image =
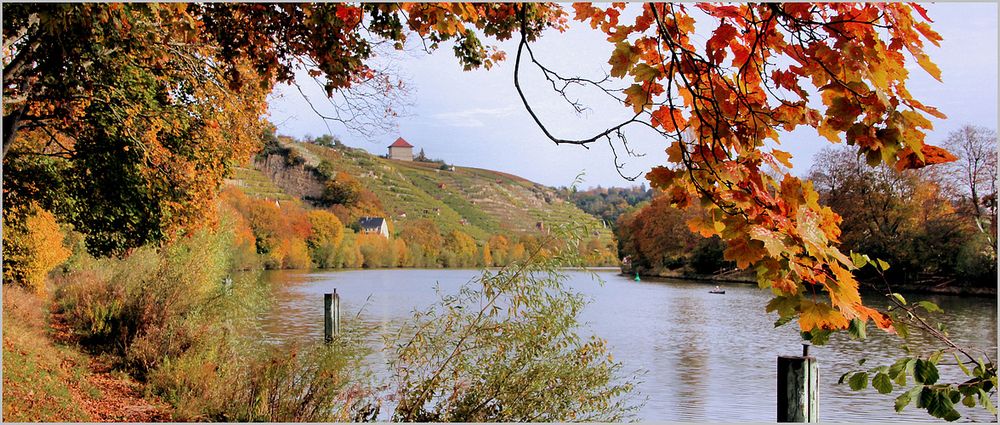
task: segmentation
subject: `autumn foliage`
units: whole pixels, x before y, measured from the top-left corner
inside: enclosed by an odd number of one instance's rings
[[[645,4],[634,20],[621,19],[624,2],[606,7],[580,3],[574,5],[575,18],[605,32],[614,47],[610,56],[611,76],[634,80],[622,93],[622,103],[642,122],[661,133],[667,142],[667,160],[672,166],[654,168],[646,177],[679,208],[699,208],[703,212],[686,221],[691,230],[706,236],[718,236],[726,242],[725,258],[741,268],[755,268],[760,286],[772,288],[777,297],[772,306],[783,317],[798,316],[803,332],[845,329],[852,319],[872,320],[881,328],[892,329],[889,317],[861,303],[852,260],[840,250],[840,216],[822,204],[812,184],[788,174],[775,177],[766,170],[791,166],[788,153],[769,146],[781,143],[781,132],[807,126],[834,143],[848,142],[873,166],[882,163],[901,168],[915,168],[952,159],[946,151],[924,144],[924,131],[932,127],[928,117],[944,118],[942,113],[912,97],[906,87],[907,60],[913,60],[938,80],[941,73],[923,51],[924,43],[937,44],[941,37],[930,28],[925,10],[918,4],[798,3],[772,4]],[[697,36],[693,8],[719,22],[703,44]],[[822,106],[809,102],[817,95]]]
[[[3,217],[3,283],[17,284],[35,292],[44,292],[47,274],[68,258],[72,252],[64,245],[64,234],[53,214],[34,205],[13,210]]]

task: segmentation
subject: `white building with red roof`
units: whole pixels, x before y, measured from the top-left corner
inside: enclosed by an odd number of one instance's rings
[[[395,142],[388,146],[388,154],[390,159],[408,161],[413,161],[413,146],[401,137],[395,141]]]

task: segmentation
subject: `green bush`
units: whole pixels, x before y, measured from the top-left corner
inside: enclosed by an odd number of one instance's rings
[[[294,422],[343,422],[374,419],[376,408],[372,390],[363,383],[360,361],[364,352],[356,348],[361,346],[360,341],[336,340],[329,345],[318,343],[301,346],[296,344],[271,345],[261,344],[259,339],[244,336],[226,341],[205,341],[174,360],[166,362],[149,376],[150,389],[178,408],[173,417],[183,420]]]
[[[232,233],[202,231],[161,249],[146,247],[140,248],[124,259],[96,259],[63,277],[56,299],[68,322],[85,342],[122,356],[126,364],[140,377],[156,367],[164,358],[181,354],[208,331],[212,323],[204,318],[222,292],[228,290],[223,282],[229,271],[231,259],[228,252],[232,244]]]
[[[389,368],[394,371],[398,403],[393,414],[393,420],[438,422],[621,421],[631,418],[636,408],[628,395],[635,383],[621,376],[621,364],[613,362],[604,341],[596,337],[585,338],[577,335],[578,315],[585,304],[583,296],[566,288],[559,268],[580,263],[575,243],[567,243],[544,259],[536,248],[525,261],[517,261],[497,272],[485,271],[481,277],[462,287],[457,295],[447,295],[435,306],[417,313],[400,332],[401,337],[388,342],[396,350]],[[560,245],[543,241],[543,245]]]

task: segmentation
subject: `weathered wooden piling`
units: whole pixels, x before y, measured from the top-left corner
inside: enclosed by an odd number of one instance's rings
[[[331,342],[334,336],[340,334],[340,298],[335,289],[333,293],[328,293],[324,294],[324,339],[327,343]]]
[[[777,360],[777,422],[818,422],[819,411],[818,404],[818,363],[815,357],[809,356],[809,345],[804,343],[802,356],[779,356]]]

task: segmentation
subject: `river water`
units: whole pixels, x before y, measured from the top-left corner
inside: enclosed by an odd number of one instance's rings
[[[625,371],[640,373],[636,390],[645,402],[638,415],[642,421],[729,422],[738,421],[773,422],[776,417],[776,356],[801,354],[801,342],[795,322],[778,328],[772,327],[777,315],[764,313],[771,293],[746,284],[721,284],[726,294],[709,294],[714,284],[678,280],[636,281],[611,271],[597,272],[597,281],[588,272],[568,272],[570,287],[588,296],[591,301],[580,317],[588,330],[607,340],[614,359],[623,363]],[[261,326],[269,337],[278,340],[321,340],[323,294],[337,289],[346,327],[359,320],[380,334],[394,333],[416,308],[424,309],[438,300],[438,292],[455,293],[459,286],[480,275],[476,270],[439,270],[390,269],[323,272],[277,271],[263,274],[274,289],[274,305]],[[912,405],[897,415],[893,410],[894,396],[880,395],[870,388],[858,393],[836,383],[841,374],[855,367],[860,358],[867,358],[866,368],[888,363],[903,353],[898,338],[869,327],[868,340],[855,341],[842,334],[835,335],[827,345],[811,347],[811,354],[818,359],[820,370],[820,420],[827,422],[900,421],[937,421]],[[904,294],[910,302],[927,298],[946,310],[940,317],[956,342],[997,353],[997,303],[996,298]],[[996,421],[996,416],[959,406],[960,412],[977,421]],[[916,337],[908,344],[915,350],[931,347],[928,339]],[[960,371],[942,365],[942,379],[959,379]],[[369,358],[377,373],[386,356],[378,352]],[[876,297],[866,297],[865,302],[875,306],[885,302]]]

